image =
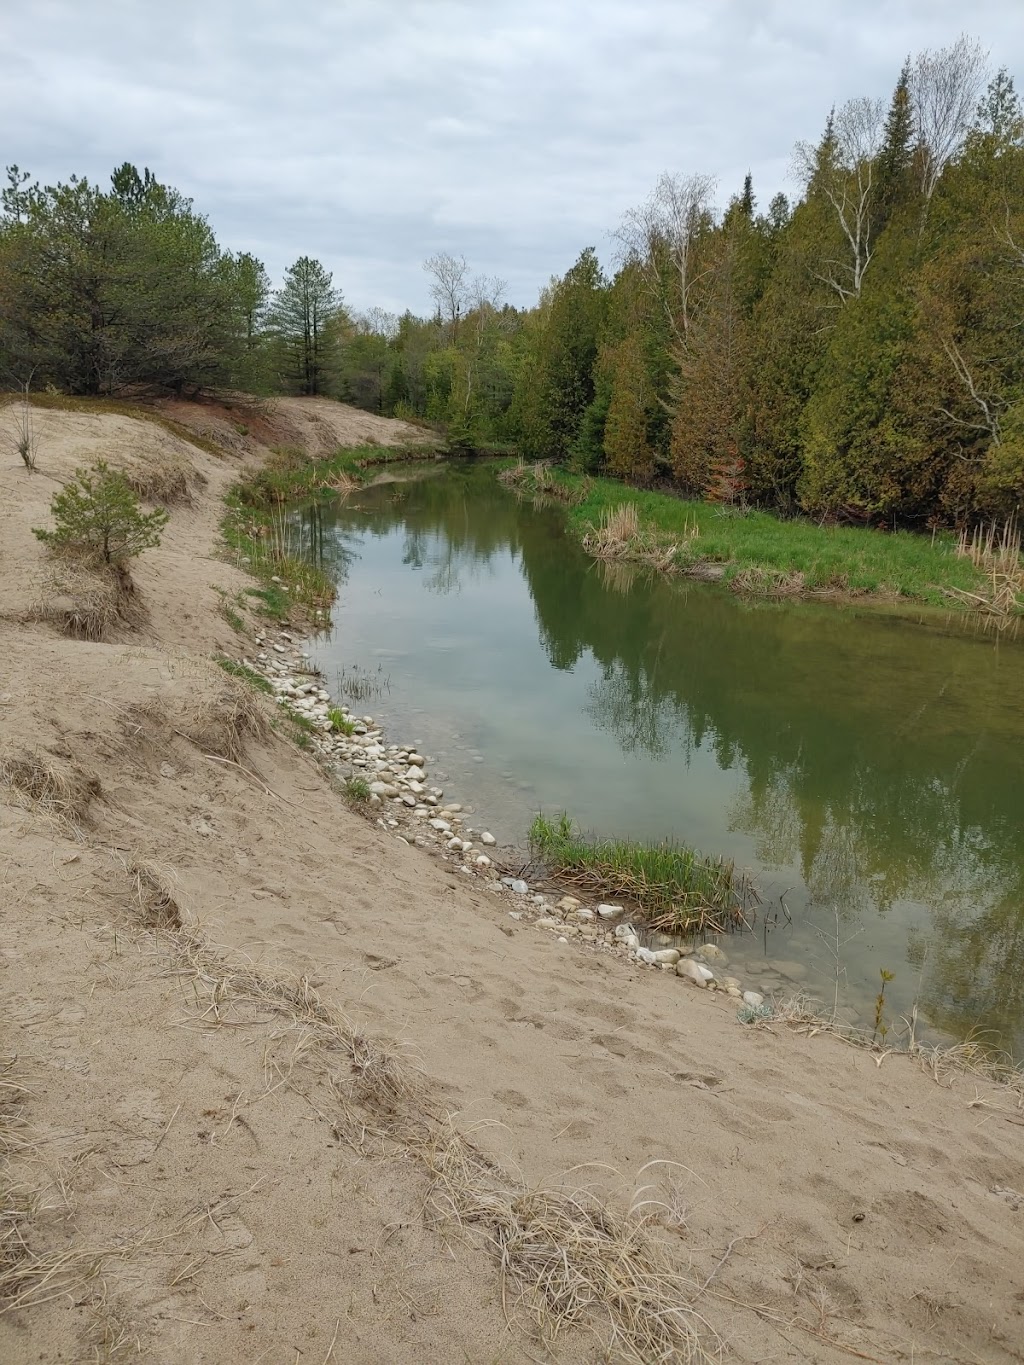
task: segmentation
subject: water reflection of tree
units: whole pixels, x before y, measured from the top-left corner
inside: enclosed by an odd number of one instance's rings
[[[997,663],[982,644],[827,608],[741,604],[719,589],[682,585],[593,563],[565,536],[560,512],[517,503],[484,470],[465,468],[438,478],[360,493],[353,504],[325,511],[324,524],[308,533],[343,565],[361,535],[382,536],[403,529],[406,561],[423,569],[430,591],[454,592],[470,573],[485,573],[498,553],[520,557],[534,604],[540,638],[554,669],[570,670],[588,654],[599,668],[586,705],[594,724],[612,734],[624,752],[687,756],[700,747],[742,778],[745,789],[730,809],[731,827],[754,838],[758,857],[768,865],[798,867],[814,901],[836,908],[850,922],[910,900],[931,908],[933,930],[926,947],[912,942],[907,958],[925,956],[925,1006],[937,1025],[961,1032],[979,1020],[1002,1032],[1024,1012],[1024,840],[1017,811],[1024,784],[1024,738],[1005,681],[1022,663],[1017,653]]]
[[[927,1006],[937,1024],[962,1030],[978,1019],[1004,1034],[1011,1019],[1024,1019],[1024,839],[1017,812],[1024,783],[1024,736],[1006,687],[1006,668],[1020,670],[1020,656],[1001,662],[981,644],[876,618],[859,619],[833,609],[742,605],[713,588],[681,592],[678,585],[642,578],[633,584],[573,562],[563,547],[538,542],[524,533],[524,562],[547,651],[557,666],[568,666],[589,651],[602,670],[589,695],[587,713],[626,750],[659,756],[700,746],[713,753],[721,767],[744,773],[746,792],[731,809],[732,827],[753,837],[761,860],[778,866],[796,863],[815,902],[836,907],[848,922],[908,900],[930,907],[938,944],[928,949]]]

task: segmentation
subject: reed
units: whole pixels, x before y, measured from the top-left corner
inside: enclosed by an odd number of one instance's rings
[[[747,923],[746,909],[757,897],[751,879],[727,859],[705,855],[682,843],[673,841],[651,844],[625,839],[597,839],[585,836],[565,812],[555,820],[538,813],[530,827],[529,838],[533,853],[562,879],[614,896],[625,896],[632,900],[652,928],[671,933],[723,932]]]

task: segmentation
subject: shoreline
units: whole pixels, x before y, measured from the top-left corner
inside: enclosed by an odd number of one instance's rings
[[[13,1208],[20,1260],[0,1284],[0,1352],[10,1363],[91,1358],[113,1342],[146,1360],[501,1360],[539,1354],[538,1327],[563,1365],[583,1365],[618,1341],[633,1360],[1019,1357],[1019,1079],[1012,1091],[971,1070],[966,1055],[899,1059],[842,1046],[815,1026],[777,1019],[739,1028],[737,1000],[706,988],[701,994],[605,942],[603,922],[542,916],[527,891],[487,890],[501,880],[478,816],[453,807],[423,754],[366,725],[358,767],[419,755],[451,835],[384,794],[369,821],[339,797],[313,752],[331,694],[312,673],[298,626],[273,627],[245,593],[252,580],[219,553],[218,515],[240,462],[180,447],[151,423],[48,413],[41,425],[47,479],[0,467],[0,530],[19,572],[1,576],[0,1189],[33,1197]],[[44,524],[53,484],[96,453],[165,469],[176,453],[204,480],[190,503],[177,503],[163,542],[133,565],[140,621],[90,640],[62,630],[63,598],[41,617],[35,604],[51,566],[30,526]],[[260,652],[306,691],[301,726],[223,661]],[[636,1284],[646,1319],[693,1326],[655,1349],[620,1312],[624,1266],[651,1276]],[[544,1296],[558,1268],[589,1289],[577,1313]]]

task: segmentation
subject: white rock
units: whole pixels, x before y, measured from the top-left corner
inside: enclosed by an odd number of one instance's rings
[[[483,868],[492,866],[492,861],[485,855],[481,854],[476,857],[475,862],[476,866]]]
[[[536,920],[537,927],[553,929],[562,927],[560,920],[550,917],[541,917]]]
[[[654,965],[657,960],[656,955],[650,950],[644,947],[638,947],[636,950],[636,956],[638,960],[648,965]]]
[[[416,800],[415,796],[409,793],[401,794],[400,800],[408,807],[415,808],[416,804]]]
[[[628,948],[635,951],[640,948],[640,939],[635,933],[631,933],[621,940],[625,945]]]
[[[408,753],[408,762],[413,765],[423,767],[425,763],[425,758],[416,751]]]
[[[764,997],[761,993],[751,990],[747,990],[742,993],[742,999],[745,1004],[755,1007],[763,1005],[764,1001]]]
[[[598,915],[606,919],[614,919],[619,917],[624,914],[624,907],[620,905],[610,904],[599,904],[597,908]]]
[[[594,911],[588,908],[580,907],[575,911],[575,915],[578,921],[586,923],[594,921],[596,917]]]
[[[407,770],[405,776],[407,781],[423,782],[426,775],[422,768],[416,765],[412,765]]]
[[[707,981],[701,970],[701,965],[692,959],[686,958],[677,962],[675,969],[677,976],[688,979],[695,985],[701,988],[707,988]]]
[[[557,903],[556,908],[567,913],[577,909],[581,903],[577,898],[568,895],[561,898]]]
[[[446,845],[447,848],[452,851],[462,851],[462,840],[456,836],[447,840]]]
[[[522,879],[511,879],[506,883],[514,894],[527,894],[529,890],[527,882]]]
[[[665,964],[674,966],[680,961],[680,953],[675,949],[661,949],[652,951],[652,961],[659,964]]]
[[[480,834],[480,842],[486,846],[491,846],[495,844],[496,840],[492,833],[485,831]]]
[[[370,784],[370,790],[372,794],[382,797],[390,797],[398,795],[397,789],[389,784],[381,781],[375,781]]]
[[[451,825],[446,821],[437,817],[430,819],[429,823],[431,827],[443,833],[451,834]]]

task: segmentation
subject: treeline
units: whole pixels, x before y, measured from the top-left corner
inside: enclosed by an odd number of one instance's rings
[[[501,280],[472,275],[464,259],[444,253],[426,261],[435,315],[350,314],[323,265],[304,256],[275,292],[260,261],[225,251],[186,198],[126,164],[104,192],[83,180],[45,188],[11,167],[0,224],[0,386],[52,384],[77,393],[113,392],[145,384],[181,391],[218,386],[338,397],[383,414],[424,419],[445,427],[455,448],[505,447],[536,457],[722,502],[751,501],[782,511],[878,523],[922,526],[1012,515],[1024,497],[1024,114],[1008,73],[989,74],[979,45],[967,38],[906,62],[889,101],[855,99],[830,113],[820,140],[795,150],[803,191],[794,204],[780,194],[759,211],[750,177],[722,211],[710,177],[667,174],[619,226],[617,268],[609,279],[591,248],[526,311],[507,305]]]
[[[503,307],[494,282],[469,282],[464,262],[447,256],[428,262],[439,312],[430,323],[406,317],[371,329],[349,353],[349,375],[361,401],[446,422],[462,441],[507,441],[523,454],[720,501],[749,500],[778,510],[881,524],[930,525],[1012,515],[1024,498],[1024,116],[1010,76],[1002,70],[990,81],[983,52],[963,38],[950,48],[906,61],[889,102],[857,98],[829,114],[821,140],[795,150],[804,192],[796,204],[779,194],[759,212],[749,178],[722,213],[714,209],[714,182],[707,177],[664,175],[645,203],[627,215],[618,230],[619,266],[608,280],[591,249],[525,313]]]

